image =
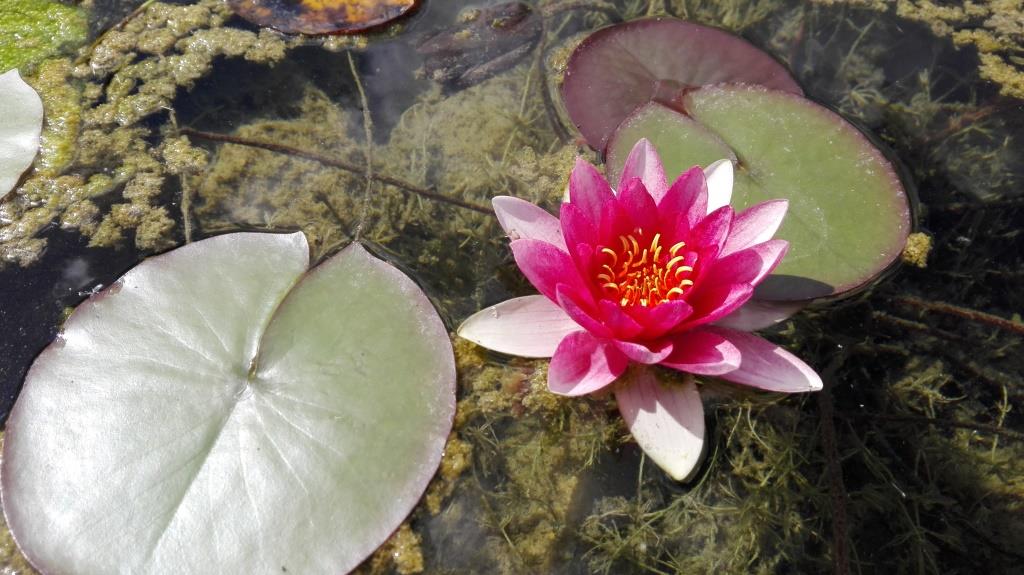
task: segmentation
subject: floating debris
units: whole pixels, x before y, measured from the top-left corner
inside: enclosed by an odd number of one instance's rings
[[[468,8],[461,13],[456,24],[423,39],[416,50],[424,57],[424,71],[426,76],[442,84],[448,91],[457,91],[476,84],[515,65],[530,52],[539,41],[543,27],[541,16],[528,5],[521,2],[509,2],[486,8]]]
[[[229,0],[230,7],[240,16],[258,25],[273,28],[286,33],[297,33],[314,35],[323,34],[348,34],[361,32],[385,25],[417,8],[419,0]]]

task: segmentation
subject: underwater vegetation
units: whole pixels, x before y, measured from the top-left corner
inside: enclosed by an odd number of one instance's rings
[[[43,60],[59,55],[69,49],[73,49],[85,41],[87,30],[87,20],[85,11],[73,5],[53,0],[5,0],[0,16],[0,72],[18,68],[25,74]]]
[[[459,406],[441,466],[425,497],[388,543],[358,569],[362,573],[564,572],[569,573],[780,572],[925,573],[1013,572],[1021,561],[1022,453],[1021,267],[1021,105],[984,71],[977,43],[954,43],[956,30],[996,30],[998,2],[974,4],[987,13],[940,30],[925,22],[926,3],[718,2],[691,0],[596,2],[551,14],[549,2],[528,3],[544,28],[519,59],[484,68],[468,88],[439,86],[415,51],[415,38],[465,29],[461,3],[436,0],[384,35],[298,39],[249,26],[219,2],[153,3],[120,23],[139,3],[98,3],[78,9],[99,22],[81,52],[59,51],[21,75],[41,94],[46,112],[42,149],[34,164],[0,206],[0,310],[4,342],[18,345],[0,372],[9,406],[34,354],[51,340],[66,310],[97,284],[111,284],[130,260],[223,232],[303,230],[315,261],[329,257],[357,236],[418,280],[450,329],[481,308],[536,292],[517,269],[495,217],[448,201],[484,208],[494,195],[512,195],[556,212],[577,152],[598,164],[603,159],[577,144],[558,95],[566,62],[580,40],[609,23],[669,15],[736,32],[783,63],[807,96],[857,123],[888,150],[917,205],[917,228],[900,259],[909,262],[840,303],[811,306],[763,333],[820,371],[825,387],[815,395],[777,396],[704,380],[700,384],[708,455],[691,485],[674,483],[636,446],[611,395],[564,399],[546,391],[548,361],[497,356],[464,340],[455,342]],[[999,57],[1011,67],[1021,44],[1007,27]],[[7,535],[0,550],[9,569],[28,569]],[[96,263],[84,280],[67,272],[82,257]]]

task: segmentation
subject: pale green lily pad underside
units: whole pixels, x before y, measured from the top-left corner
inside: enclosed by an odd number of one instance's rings
[[[608,147],[608,173],[616,182],[631,145],[644,136],[658,149],[670,179],[693,165],[705,166],[723,157],[738,161],[732,205],[738,210],[763,201],[784,198],[791,202],[785,221],[775,237],[790,241],[790,250],[781,264],[759,289],[758,298],[782,301],[796,301],[839,294],[865,284],[891,264],[901,252],[911,227],[908,199],[890,163],[857,129],[826,109],[794,95],[756,87],[716,86],[692,91],[682,100],[689,117],[654,102],[640,109],[620,127]]]
[[[61,337],[36,360],[8,423],[2,476],[4,507],[15,538],[31,561],[44,572],[81,574],[342,573],[352,569],[390,535],[417,502],[439,462],[454,412],[454,363],[448,334],[428,300],[409,278],[354,244],[307,274],[308,248],[302,233],[288,235],[244,233],[208,239],[142,262],[106,291],[82,304],[68,320]]]

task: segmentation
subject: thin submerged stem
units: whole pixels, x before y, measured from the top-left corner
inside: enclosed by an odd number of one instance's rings
[[[372,120],[366,95],[351,52],[349,50],[346,54],[350,70],[359,95],[362,112],[365,141],[364,154],[366,167],[365,172],[366,184],[363,198],[360,204],[360,211],[356,227],[353,235],[354,241],[358,242],[362,234],[368,212],[369,203],[373,182],[373,157]]]
[[[1024,433],[991,424],[957,421],[949,419],[907,415],[892,415],[861,413],[849,413],[842,416],[853,419],[861,419],[882,422],[923,425],[934,425],[938,427],[963,429],[978,432],[989,433],[1017,440],[1024,440]]]
[[[830,497],[832,505],[832,536],[833,572],[839,575],[847,575],[850,571],[848,536],[848,525],[846,503],[848,495],[844,485],[842,465],[838,450],[837,434],[834,421],[834,406],[831,393],[831,389],[834,383],[834,376],[846,354],[842,353],[833,361],[822,374],[825,385],[818,393],[818,402],[822,447],[827,463],[826,471],[828,476]]]
[[[345,161],[315,152],[273,142],[267,142],[233,135],[202,131],[189,128],[181,128],[178,132],[183,135],[213,141],[253,147],[301,158],[359,175],[367,175],[367,169]],[[371,172],[370,177],[376,181],[425,198],[485,214],[493,215],[493,211],[487,207],[442,195],[432,188],[420,186],[395,177]]]
[[[972,321],[987,324],[1020,335],[1024,335],[1024,324],[1010,320],[991,314],[942,302],[932,302],[913,296],[896,296],[894,302],[927,311],[931,311],[963,318]]]

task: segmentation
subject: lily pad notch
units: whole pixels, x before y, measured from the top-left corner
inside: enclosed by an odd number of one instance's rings
[[[352,570],[390,536],[416,504],[439,464],[455,410],[455,365],[447,331],[425,294],[408,277],[355,243],[307,273],[308,247],[302,234],[233,233],[200,241],[141,262],[113,285],[76,308],[59,337],[33,364],[7,425],[2,474],[4,510],[14,538],[35,567],[48,573],[337,573]]]

